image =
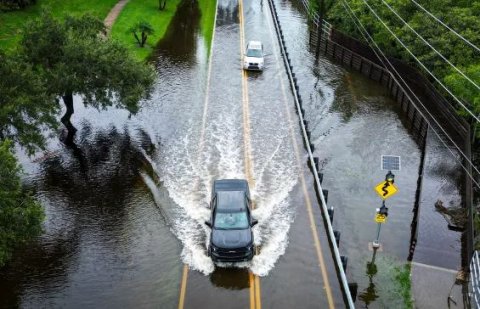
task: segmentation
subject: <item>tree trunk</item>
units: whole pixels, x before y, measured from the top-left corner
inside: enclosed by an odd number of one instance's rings
[[[166,0],[159,0],[159,8],[160,10],[164,10],[166,6]]]
[[[136,32],[133,32],[133,34],[136,40],[141,47],[141,42]]]
[[[144,47],[144,45],[147,39],[147,34],[146,36],[145,32],[142,32],[142,38],[141,47]]]
[[[67,136],[64,144],[71,145],[73,144],[73,138],[77,130],[73,125],[70,120],[71,117],[74,113],[73,98],[73,94],[71,93],[67,93],[62,97],[65,105],[66,107],[66,111],[64,115],[61,119],[61,121],[65,126],[67,129]]]

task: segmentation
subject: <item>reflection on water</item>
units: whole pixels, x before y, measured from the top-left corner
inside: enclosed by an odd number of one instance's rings
[[[234,28],[238,27],[239,19],[238,20],[239,12],[239,7],[237,1],[221,0],[217,0],[218,5],[217,12],[217,22],[216,26],[221,27],[225,26]]]
[[[0,271],[0,295],[0,307],[15,307],[20,305],[20,299],[24,289],[34,294],[53,294],[61,292],[71,279],[70,277],[79,263],[85,250],[93,239],[103,250],[87,250],[90,259],[97,258],[97,263],[102,259],[110,260],[108,256],[102,257],[104,250],[113,252],[117,258],[121,256],[125,243],[114,240],[118,237],[123,238],[125,226],[129,224],[127,206],[130,201],[133,187],[138,186],[139,172],[145,165],[141,148],[134,143],[127,130],[119,131],[114,127],[104,130],[95,131],[87,124],[82,127],[78,133],[78,143],[72,147],[66,147],[43,159],[39,164],[40,169],[35,178],[29,180],[29,184],[39,195],[46,209],[47,217],[44,234],[27,246],[16,251],[13,261]],[[143,137],[139,145],[151,145]],[[36,300],[31,300],[31,305],[35,304]]]
[[[247,269],[229,268],[221,268],[217,267],[213,273],[211,273],[209,277],[211,282],[214,286],[220,287],[225,289],[236,290],[240,290],[249,288],[249,273]]]
[[[79,242],[79,234],[78,227],[71,230],[65,230],[59,231],[49,239],[40,239],[32,241],[27,247],[19,249],[14,253],[14,258],[7,266],[0,270],[0,308],[13,308],[20,307],[23,290],[27,287],[35,293],[38,294],[48,293],[56,290],[68,282],[68,274],[66,270],[76,261],[76,255]]]
[[[151,59],[156,62],[158,67],[161,68],[163,57],[168,57],[172,62],[193,63],[195,59],[194,55],[197,48],[197,37],[199,32],[200,10],[198,6],[198,1],[182,1],[177,8],[177,13],[173,18],[163,38],[156,47],[156,52],[152,55]]]
[[[370,261],[372,262],[367,262],[366,270],[367,268],[366,274],[369,279],[369,285],[359,294],[358,298],[365,304],[366,308],[378,298],[379,296],[376,291],[375,284],[373,281],[373,277],[377,274],[377,267],[374,261]]]
[[[122,133],[115,127],[105,130],[94,132],[88,124],[82,128],[78,133],[79,142],[73,147],[66,147],[56,156],[48,158],[40,164],[42,171],[43,181],[37,183],[38,189],[46,191],[62,192],[63,197],[70,200],[69,205],[81,201],[85,202],[93,198],[103,207],[110,207],[120,210],[131,187],[137,182],[140,168],[145,165],[142,152],[134,143],[126,128]],[[94,196],[90,193],[102,191],[102,196]],[[150,145],[147,141],[144,145]]]

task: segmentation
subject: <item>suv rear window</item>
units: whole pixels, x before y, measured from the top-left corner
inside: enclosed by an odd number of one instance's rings
[[[248,49],[247,52],[247,57],[251,57],[260,58],[263,56],[262,53],[261,49]]]
[[[214,219],[214,228],[219,229],[226,230],[243,229],[247,229],[249,225],[248,222],[248,218],[247,213],[242,211],[243,212],[217,212]]]

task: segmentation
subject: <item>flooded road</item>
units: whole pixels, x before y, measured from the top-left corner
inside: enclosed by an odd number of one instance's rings
[[[17,251],[11,265],[0,271],[0,307],[150,307],[176,308],[180,300],[187,307],[226,306],[230,308],[261,307],[269,308],[316,307],[345,307],[306,161],[291,95],[280,58],[267,2],[248,0],[242,2],[219,0],[212,52],[197,27],[201,13],[195,3],[185,0],[153,59],[159,76],[153,99],[143,103],[141,111],[135,116],[112,108],[101,112],[83,106],[76,96],[77,149],[66,149],[55,138],[50,141],[49,152],[34,159],[22,158],[29,186],[46,207],[45,233],[31,244]],[[371,286],[371,281],[388,282],[391,278],[380,279],[393,258],[395,266],[405,260],[409,247],[409,228],[416,187],[420,150],[398,108],[377,85],[324,59],[316,67],[308,46],[308,31],[303,10],[298,2],[278,1],[277,8],[300,87],[316,150],[324,175],[324,187],[329,190],[329,204],[335,207],[334,227],[341,231],[340,251],[349,257],[347,277],[359,283],[359,294]],[[208,204],[213,180],[219,178],[248,178],[256,208],[253,214],[260,222],[254,229],[255,242],[261,250],[251,263],[245,263],[236,269],[215,268],[206,252],[208,230],[203,223],[209,216]],[[380,236],[385,255],[378,257],[379,274],[374,280],[365,273],[365,266],[371,255],[367,246],[375,235],[374,212],[381,202],[372,189],[386,174],[379,169],[381,153],[402,156],[402,171],[394,173],[400,192],[387,201],[391,215]],[[424,208],[432,217],[425,226],[437,220],[430,204],[442,192],[442,198],[453,203],[458,199],[454,161],[439,172],[437,161],[444,157],[435,148],[427,155]],[[242,40],[260,40],[265,44],[266,66],[265,72],[244,74],[241,69]],[[377,286],[378,306],[398,303],[388,297],[389,285]],[[420,222],[420,239],[430,239],[436,228],[424,231]],[[454,268],[459,261],[452,255],[442,266]],[[446,231],[450,243],[456,244],[456,236]],[[426,264],[430,255],[418,253]],[[364,297],[364,304],[374,302]]]

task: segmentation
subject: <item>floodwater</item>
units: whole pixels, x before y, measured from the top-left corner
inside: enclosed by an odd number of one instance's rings
[[[267,1],[243,1],[243,24],[238,17],[240,9],[236,1],[219,0],[214,41],[211,53],[198,28],[200,12],[195,2],[185,1],[152,60],[157,69],[158,79],[152,99],[142,103],[142,110],[136,116],[113,108],[101,111],[83,107],[80,96],[75,98],[76,111],[73,120],[78,128],[75,149],[67,149],[55,137],[50,140],[49,151],[34,158],[20,157],[26,173],[25,181],[43,203],[46,212],[45,233],[16,252],[12,263],[0,271],[0,307],[177,307],[182,281],[185,285],[185,307],[221,306],[245,308],[252,299],[249,272],[259,276],[262,306],[269,308],[345,306],[308,168],[291,95],[280,58]],[[366,291],[357,303],[373,304],[379,307],[397,304],[388,296],[389,266],[404,263],[409,251],[410,229],[420,156],[420,149],[398,107],[378,85],[325,59],[317,67],[308,46],[308,29],[300,2],[278,0],[277,8],[312,133],[312,141],[324,175],[323,187],[329,191],[328,204],[335,207],[334,228],[341,232],[340,252],[348,257],[347,278],[359,283],[359,294]],[[220,178],[244,178],[251,174],[250,184],[256,207],[254,215],[260,222],[254,229],[255,241],[261,250],[252,262],[229,268],[215,267],[206,254],[208,231],[203,222],[209,215],[208,205],[213,180]],[[434,212],[433,203],[439,198],[452,205],[460,201],[458,165],[430,134],[423,189],[417,258],[420,262],[454,269],[459,265],[460,253],[433,257],[432,250],[459,251],[459,234],[448,231],[442,217]],[[381,232],[382,251],[377,254],[377,276],[366,275],[366,264],[372,256],[367,244],[375,238],[374,214],[381,201],[372,188],[384,179],[386,171],[380,169],[381,154],[401,156],[402,169],[394,174],[399,193],[387,201],[390,217]],[[265,44],[266,70],[261,73],[249,73],[246,78],[246,91],[242,81],[240,36],[244,28],[245,40],[260,40]],[[184,264],[188,265],[188,278],[182,277]],[[319,238],[320,256],[315,246],[315,234]],[[327,271],[321,272],[320,259]]]

